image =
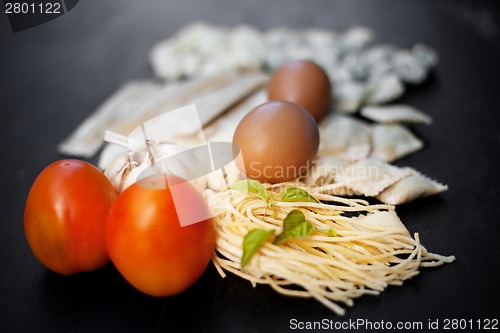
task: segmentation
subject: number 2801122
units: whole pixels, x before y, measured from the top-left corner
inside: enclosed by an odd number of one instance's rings
[[[45,3],[37,3],[39,4],[32,3],[7,2],[5,5],[5,13],[8,14],[61,14],[61,3],[56,2],[52,3],[49,2]]]

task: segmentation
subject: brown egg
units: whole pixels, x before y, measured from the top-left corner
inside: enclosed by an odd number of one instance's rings
[[[267,88],[269,100],[284,100],[294,102],[303,106],[310,112],[316,121],[323,117],[330,109],[332,102],[332,97],[331,85],[328,77],[324,70],[315,63],[308,61],[294,61],[286,64],[277,69],[272,75]]]
[[[236,160],[237,165],[249,178],[265,182],[274,183],[287,181],[306,174],[316,156],[319,144],[319,134],[317,124],[311,115],[300,105],[286,101],[270,101],[255,108],[243,118],[236,129],[233,139],[233,143],[239,146],[241,154]]]

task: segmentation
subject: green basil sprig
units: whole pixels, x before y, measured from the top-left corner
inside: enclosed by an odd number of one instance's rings
[[[275,234],[275,230],[266,231],[262,229],[253,229],[248,232],[244,238],[243,243],[243,254],[241,260],[241,268],[243,268],[249,261],[267,241],[270,238]]]
[[[332,228],[328,230],[327,235],[330,237],[337,237],[337,235],[336,231]]]
[[[338,236],[335,230],[336,229],[330,228],[324,229],[320,228],[316,228],[316,232],[317,231],[321,233],[325,234],[330,237],[336,237]]]
[[[286,216],[283,222],[283,229],[281,233],[275,237],[273,244],[279,245],[292,238],[306,237],[312,233],[314,229],[312,223],[306,220],[304,215],[299,209],[294,209]],[[248,232],[243,241],[243,253],[241,261],[241,268],[243,268],[258,251],[271,237],[275,235],[275,231],[273,230],[268,231],[261,229],[253,229]]]
[[[283,224],[283,229],[281,233],[274,239],[273,244],[279,245],[291,238],[296,238],[305,237],[311,234],[314,229],[312,223],[306,220],[304,215],[299,209],[293,209],[285,218]]]
[[[305,237],[311,234],[314,230],[313,224],[305,219],[305,215],[298,209],[294,209],[288,213],[283,222],[283,231],[274,238],[273,244],[279,245],[291,239]],[[245,236],[243,240],[243,254],[241,260],[241,268],[243,268],[267,241],[276,235],[274,230],[252,229]],[[268,207],[272,207],[274,203],[274,199],[260,182],[248,179],[239,181],[232,185],[230,189],[242,191],[255,195],[263,200],[267,203]],[[282,195],[280,200],[283,202],[308,202],[319,203],[319,201],[306,191],[300,188],[292,187],[285,190]],[[335,237],[337,233],[331,228],[327,235]]]
[[[281,201],[286,202],[308,202],[319,203],[319,201],[306,191],[300,188],[294,187],[290,187],[285,190],[282,195],[281,200]]]
[[[258,196],[268,204],[268,206],[271,206],[273,202],[272,198],[269,194],[265,187],[259,182],[254,180],[246,179],[248,180],[241,180],[232,185],[229,189],[242,191],[251,194]]]

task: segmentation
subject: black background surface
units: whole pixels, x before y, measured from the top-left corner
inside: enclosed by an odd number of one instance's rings
[[[61,332],[144,331],[283,332],[288,330],[290,319],[343,321],[360,318],[375,321],[423,321],[448,318],[472,319],[500,317],[498,282],[500,259],[500,176],[500,64],[500,10],[498,1],[315,1],[173,0],[164,1],[101,0],[81,2],[70,12],[47,24],[14,34],[10,30],[6,14],[0,13],[0,145],[1,157],[0,280],[0,332],[27,331]],[[434,118],[434,125],[417,127],[415,131],[427,143],[424,149],[396,163],[411,166],[450,186],[448,192],[398,207],[397,211],[411,232],[419,231],[422,242],[431,252],[456,255],[457,262],[435,269],[422,269],[421,274],[399,287],[389,287],[380,297],[366,296],[358,299],[344,318],[338,317],[314,300],[288,298],[277,294],[266,286],[251,287],[249,283],[231,275],[222,280],[212,266],[196,284],[186,292],[172,298],[151,298],[136,291],[125,282],[111,264],[95,272],[61,277],[43,268],[32,255],[25,240],[22,223],[24,204],[31,184],[42,168],[61,157],[55,147],[125,80],[152,77],[147,59],[148,51],[154,42],[171,35],[187,24],[199,19],[219,25],[251,24],[263,29],[279,26],[295,28],[322,27],[341,31],[355,24],[374,28],[379,40],[405,47],[421,42],[433,46],[440,54],[440,62],[432,77],[423,85],[410,88],[400,101],[422,109]]]

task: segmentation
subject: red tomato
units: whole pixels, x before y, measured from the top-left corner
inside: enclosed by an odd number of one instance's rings
[[[175,207],[171,191],[165,184],[167,177],[162,175],[156,175],[145,179],[150,186],[134,184],[121,194],[112,206],[107,223],[106,237],[108,252],[113,263],[126,280],[136,288],[149,295],[156,296],[168,296],[182,292],[197,281],[206,269],[214,250],[215,238],[215,232],[213,220],[209,219],[186,226],[180,226],[178,214],[179,209],[185,210],[188,206],[193,214],[208,212],[202,197],[193,186],[188,183],[184,183],[182,192],[175,195],[176,203]],[[168,181],[184,182],[177,177],[168,176]],[[160,187],[155,189],[150,187]]]
[[[109,262],[105,242],[105,226],[110,208],[117,195],[111,184],[104,174],[96,167],[86,162],[77,160],[60,160],[49,165],[37,177],[30,190],[25,207],[24,222],[25,235],[32,251],[39,261],[50,270],[64,275],[85,271],[90,271],[98,268]]]

